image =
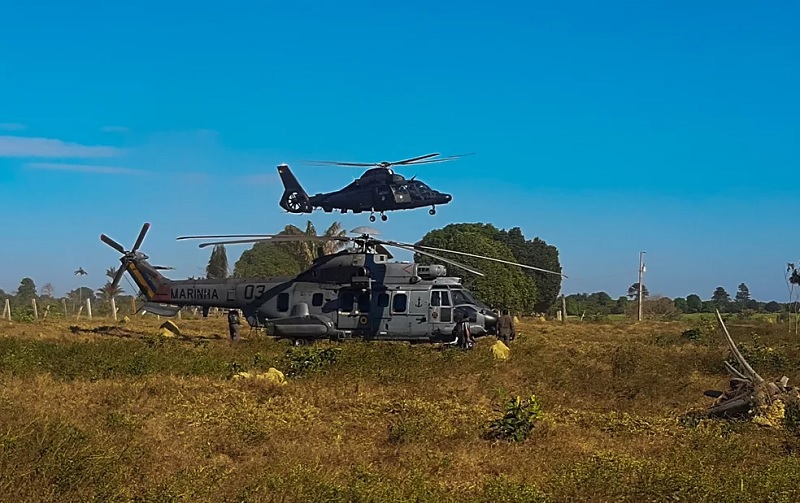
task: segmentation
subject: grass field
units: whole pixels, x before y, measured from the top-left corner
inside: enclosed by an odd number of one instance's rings
[[[703,390],[724,388],[727,378],[722,363],[728,353],[718,333],[693,341],[680,336],[693,322],[591,323],[522,322],[508,360],[495,360],[489,349],[494,339],[482,340],[471,353],[398,343],[327,343],[299,349],[252,334],[236,345],[226,341],[224,319],[178,320],[183,336],[167,339],[156,336],[158,320],[138,318],[122,326],[107,320],[0,324],[0,493],[3,501],[259,502],[360,501],[563,501],[800,501],[800,441],[795,428],[766,427],[750,422],[680,420],[685,413],[708,406]],[[730,324],[731,331],[754,366],[766,379],[788,375],[791,384],[800,382],[798,340],[786,333],[786,326],[757,320]],[[528,439],[518,442],[484,439],[487,424],[502,415],[494,409],[514,397],[534,395],[543,411]],[[265,371],[272,366],[286,373],[288,383],[280,387],[264,379],[232,379],[239,371]]]

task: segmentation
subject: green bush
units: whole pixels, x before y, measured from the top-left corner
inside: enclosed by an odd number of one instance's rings
[[[702,316],[692,320],[692,327],[681,334],[683,338],[697,341],[706,340],[713,337],[717,329],[717,322],[712,317]]]
[[[335,364],[341,351],[341,348],[335,347],[324,348],[306,347],[292,347],[286,352],[287,366],[287,372],[289,375],[296,376],[316,372],[321,370],[330,365]]]
[[[531,395],[528,399],[522,399],[518,396],[505,403],[500,412],[503,412],[503,417],[493,420],[489,423],[486,431],[484,437],[491,440],[505,440],[518,442],[526,439],[534,428],[535,422],[541,418],[542,414],[538,400],[535,395]]]
[[[758,372],[787,372],[795,369],[784,347],[773,347],[762,343],[760,338],[756,333],[751,334],[752,339],[752,343],[738,343],[737,346],[744,359]],[[732,356],[727,360],[741,371],[743,371]]]
[[[787,431],[796,435],[800,435],[800,400],[796,399],[785,401],[784,420],[784,425]]]

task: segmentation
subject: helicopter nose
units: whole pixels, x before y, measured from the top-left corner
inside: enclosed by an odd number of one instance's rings
[[[446,203],[450,202],[452,200],[452,196],[449,194],[444,193],[440,193],[440,197],[443,202]]]

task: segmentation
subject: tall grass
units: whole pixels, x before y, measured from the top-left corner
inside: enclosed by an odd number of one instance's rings
[[[487,339],[470,352],[398,343],[324,343],[301,349],[253,335],[236,344],[225,339],[224,320],[187,320],[180,324],[184,336],[171,339],[156,338],[157,321],[137,319],[128,324],[0,323],[0,493],[5,501],[228,501],[233,502],[288,501],[797,501],[800,497],[800,462],[796,429],[769,429],[751,423],[680,419],[683,414],[709,405],[702,391],[726,385],[723,360],[728,356],[719,336],[693,341],[681,336],[690,323],[547,323],[522,321],[508,361],[493,360]],[[773,324],[732,324],[733,336],[750,350],[763,353],[761,374],[771,379],[786,374],[797,384],[800,347]],[[536,396],[540,411],[525,440],[512,442],[485,436],[486,427],[503,417],[502,407],[515,397]],[[264,371],[271,366],[288,373],[289,385],[277,386],[264,379],[232,379],[239,371]]]

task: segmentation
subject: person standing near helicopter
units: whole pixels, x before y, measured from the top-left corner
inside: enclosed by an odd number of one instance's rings
[[[508,309],[504,309],[501,316],[499,318],[497,324],[497,331],[498,337],[503,343],[507,345],[516,338],[516,332],[514,320],[511,316]]]
[[[460,309],[456,309],[454,312],[454,320],[456,324],[453,331],[456,338],[456,345],[463,349],[472,349],[475,341],[471,334],[469,320],[467,316]]]
[[[235,342],[239,340],[239,335],[241,327],[240,317],[238,309],[233,309],[228,312],[228,321],[230,337],[231,341]]]

